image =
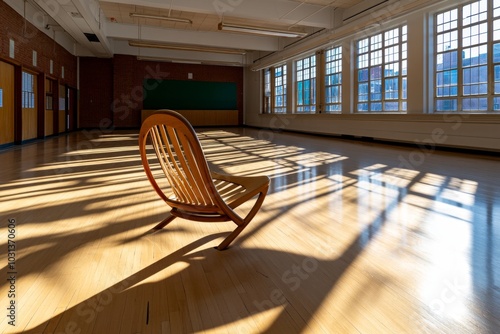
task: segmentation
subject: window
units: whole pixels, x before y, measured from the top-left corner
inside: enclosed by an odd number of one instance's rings
[[[356,45],[357,55],[357,99],[356,110],[359,112],[390,112],[407,111],[407,27],[406,25],[393,29],[359,40]]]
[[[342,66],[342,47],[339,46],[326,50],[325,55],[325,103],[325,113],[337,113],[341,112],[341,102]]]
[[[282,65],[274,68],[274,103],[273,108],[275,113],[286,113],[286,65]]]
[[[435,16],[435,55],[436,59],[435,74],[435,112],[486,112],[490,110],[500,111],[500,0],[480,0],[439,13]]]
[[[264,70],[264,113],[286,113],[286,98],[287,91],[286,84],[287,79],[286,74],[286,65],[281,65],[279,66],[270,68]]]
[[[311,113],[316,111],[316,55],[295,61],[296,77],[296,111],[299,113]]]
[[[264,72],[264,91],[263,112],[266,113],[271,113],[271,105],[270,107],[271,99],[271,73],[270,69],[265,69]]]
[[[35,108],[35,103],[34,82],[34,75],[31,74],[23,71],[22,76],[22,108]]]

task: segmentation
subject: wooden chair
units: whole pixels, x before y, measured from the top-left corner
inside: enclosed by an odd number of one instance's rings
[[[171,110],[162,110],[145,119],[140,130],[139,141],[140,152],[143,166],[149,181],[157,193],[171,208],[170,215],[156,226],[153,231],[161,229],[177,217],[204,222],[212,222],[233,221],[237,226],[234,231],[228,235],[216,249],[221,250],[226,249],[250,222],[259,210],[267,193],[270,181],[267,176],[260,176],[252,177],[225,175],[210,171],[202,147],[194,130],[188,121],[180,114]],[[245,217],[240,216],[233,209],[256,197],[255,202]],[[155,154],[151,153],[151,144]]]

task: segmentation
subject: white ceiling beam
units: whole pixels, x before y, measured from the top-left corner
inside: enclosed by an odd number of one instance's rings
[[[90,27],[88,13],[87,14],[87,18],[84,16],[85,12],[82,8],[77,8],[75,3],[70,0],[59,1],[62,3],[52,0],[33,0],[38,6],[69,34],[81,47],[86,48],[97,56],[104,57],[108,57],[112,56],[112,51],[108,41],[103,34],[100,34],[103,41],[98,43],[94,42],[91,42],[85,37],[84,32],[89,33],[96,33]],[[71,16],[70,12],[75,10],[79,12],[83,18],[75,19]],[[91,31],[83,31],[88,29]],[[83,13],[79,11],[83,10]]]
[[[296,1],[243,0],[242,0],[178,0],[172,2],[172,10],[191,12],[215,15],[219,15],[221,19],[229,17],[244,18],[293,25],[302,25],[311,26],[319,28],[332,28],[334,7],[328,7],[315,4],[305,3],[298,8]],[[119,4],[135,5],[155,8],[170,9],[171,1],[157,0],[105,0],[108,2]]]
[[[167,43],[176,43],[193,44],[214,47],[242,49],[251,50],[274,51],[279,50],[279,38],[270,36],[260,36],[236,34],[232,33],[201,31],[177,30],[146,26],[141,26],[140,29],[137,25],[121,24],[115,23],[107,25],[106,30],[108,37],[120,39],[153,41]]]
[[[188,59],[203,62],[222,62],[244,64],[245,60],[245,55],[223,54],[217,54],[206,52],[180,51],[181,50],[168,50],[149,48],[144,48],[130,47],[127,40],[114,40],[113,45],[115,53],[120,54],[131,55],[145,57],[152,57],[168,59]]]
[[[103,13],[97,0],[72,0],[72,2],[88,25],[91,30],[89,33],[93,33],[97,36],[100,41],[101,46],[98,48],[101,49],[100,53],[108,56],[112,56],[112,49],[107,37],[103,31],[106,19]]]

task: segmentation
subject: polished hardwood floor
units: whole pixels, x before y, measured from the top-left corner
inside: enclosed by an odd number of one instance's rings
[[[213,169],[247,175],[269,175],[272,186],[259,214],[227,251],[213,249],[233,228],[232,223],[196,223],[178,219],[155,235],[145,233],[164,217],[168,209],[150,187],[140,163],[137,132],[78,132],[0,151],[0,310],[0,333],[10,333],[434,333],[500,333],[500,156],[437,151],[432,145],[408,147],[248,128],[197,129]]]

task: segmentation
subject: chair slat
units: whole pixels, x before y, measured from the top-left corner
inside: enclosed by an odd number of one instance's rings
[[[185,161],[179,142],[177,135],[175,131],[171,126],[167,126],[165,135],[169,142],[168,151],[170,156],[170,160],[175,171],[175,174],[178,180],[179,187],[178,191],[183,193],[182,200],[185,203],[194,204],[198,204],[197,197],[193,190],[191,186],[191,182],[186,174],[186,168]]]
[[[184,188],[191,200],[191,204],[200,205],[200,204],[205,205],[207,204],[197,185],[196,176],[197,171],[189,160],[190,160],[188,148],[189,144],[182,141],[183,135],[178,133],[175,129],[168,127],[168,132],[175,154],[176,168],[181,175]]]
[[[204,158],[197,157],[195,153],[192,149],[190,142],[186,136],[181,137],[181,142],[184,149],[183,151],[185,155],[188,166],[190,166],[190,170],[192,178],[191,183],[192,187],[196,188],[199,201],[206,205],[212,205],[216,204],[212,201],[213,195],[207,187],[207,183],[205,182],[201,172],[201,168],[200,164],[204,162]]]
[[[155,148],[159,160],[166,177],[172,185],[174,195],[176,196],[177,200],[184,202],[190,202],[189,196],[184,188],[185,188],[182,183],[182,179],[178,177],[179,172],[175,168],[175,163],[172,163],[171,157],[172,153],[169,140],[166,132],[164,126],[160,125],[155,127],[152,129],[154,134],[155,140]]]

